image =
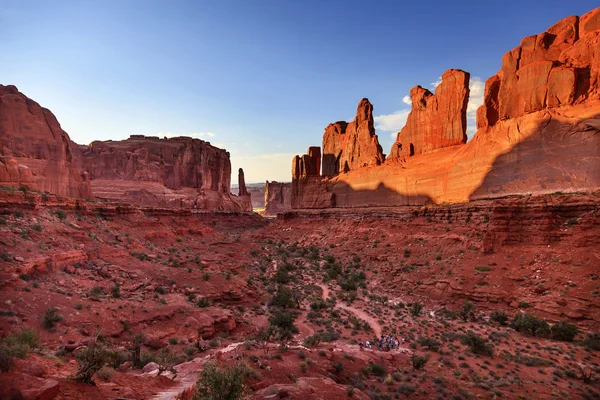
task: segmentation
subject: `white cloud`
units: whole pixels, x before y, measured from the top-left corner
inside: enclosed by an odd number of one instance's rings
[[[436,81],[431,83],[432,87],[432,91],[435,92],[435,90],[437,87],[442,81],[441,75]]]
[[[410,109],[403,109],[396,111],[391,114],[375,116],[374,119],[376,131],[377,130],[389,132],[397,132],[401,130],[404,126],[406,122]]]
[[[475,77],[471,79],[469,87],[470,87],[470,95],[467,110],[467,114],[468,118],[475,118],[476,114],[477,108],[483,104],[485,84],[479,77]]]
[[[411,105],[412,103],[411,99],[409,95],[407,95],[402,98],[402,102],[408,105]]]
[[[479,77],[475,77],[471,79],[469,87],[470,87],[470,94],[468,103],[467,108],[467,135],[469,140],[472,138],[476,131],[476,114],[477,110],[483,103],[484,97],[485,83]]]

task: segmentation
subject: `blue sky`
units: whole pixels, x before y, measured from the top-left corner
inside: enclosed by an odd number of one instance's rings
[[[53,112],[74,141],[85,145],[93,140],[122,139],[132,134],[197,136],[230,151],[234,170],[243,166],[247,181],[290,180],[291,156],[304,152],[311,145],[320,145],[324,127],[332,121],[352,119],[359,100],[367,96],[374,105],[377,131],[385,153],[389,152],[393,134],[400,129],[409,107],[403,100],[413,85],[429,87],[450,67],[470,71],[473,83],[473,110],[482,93],[484,81],[499,69],[502,54],[518,45],[522,37],[538,33],[568,15],[580,15],[598,6],[597,0],[457,1],[344,1],[226,0],[168,1],[136,0],[68,1],[0,0],[0,84],[14,84],[25,94]]]

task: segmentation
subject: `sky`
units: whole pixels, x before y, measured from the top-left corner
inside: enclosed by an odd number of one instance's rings
[[[389,151],[397,132],[401,129],[410,109],[408,93],[416,84],[433,89],[444,71],[454,67],[471,73],[471,98],[468,111],[469,138],[474,132],[474,112],[482,100],[484,81],[499,70],[502,54],[519,45],[521,38],[541,32],[564,17],[583,14],[598,6],[597,0],[442,1],[232,0],[124,0],[78,1],[0,0],[0,83],[17,85],[19,90],[53,112],[72,140],[83,145],[95,140],[121,140],[132,134],[197,137],[231,152],[233,183],[237,183],[237,168],[244,167],[246,182],[290,181],[292,156],[304,153],[310,145],[321,145],[323,130],[331,121],[353,120],[359,100],[365,96],[374,104],[375,128],[385,153]]]

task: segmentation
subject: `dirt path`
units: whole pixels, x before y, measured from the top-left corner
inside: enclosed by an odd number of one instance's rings
[[[362,310],[340,303],[341,304],[336,304],[336,308],[343,309],[349,311],[359,318],[367,322],[373,329],[375,336],[379,338],[382,334],[382,328],[377,319],[371,316]]]
[[[177,384],[167,390],[158,393],[151,398],[155,400],[171,400],[176,398],[181,393],[194,385],[200,373],[203,369],[206,362],[211,359],[213,355],[210,354],[206,356],[196,358],[188,362],[180,364],[174,367],[177,372]],[[244,342],[236,342],[218,351],[221,353],[225,353],[236,350]]]
[[[382,334],[382,327],[379,323],[377,319],[371,316],[364,311],[341,303],[336,303],[336,308],[344,309],[352,313],[357,317],[369,323],[375,334],[379,338]],[[319,284],[323,292],[323,297],[326,301],[328,299],[330,290],[327,286],[323,284]]]

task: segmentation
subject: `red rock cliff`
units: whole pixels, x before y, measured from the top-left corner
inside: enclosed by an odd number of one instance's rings
[[[72,143],[67,133],[62,130],[55,116],[47,109],[43,108],[37,103],[18,91],[17,87],[0,85],[0,185],[17,188],[21,187],[41,191],[47,191],[64,196],[90,198],[91,194],[89,179],[77,167],[74,159]]]
[[[187,137],[163,138],[132,135],[129,139],[120,141],[94,141],[80,153],[83,167],[90,175],[94,196],[99,198],[150,205],[207,209],[251,211],[250,197],[247,193],[243,179],[243,171],[240,170],[240,196],[230,195],[231,166],[228,152],[201,140]]]
[[[341,172],[347,172],[364,166],[379,165],[385,160],[374,128],[373,107],[367,98],[363,98],[358,105],[355,119],[349,123],[342,121],[331,124],[326,127],[323,137],[323,176],[334,176]]]
[[[434,94],[420,86],[413,87],[410,92],[412,107],[405,126],[399,133],[388,158],[392,160],[405,156],[411,156],[428,152],[442,148],[466,143],[467,139],[466,130],[467,126],[466,113],[469,96],[469,73],[459,70],[448,70],[442,76],[442,81],[437,87]]]
[[[585,101],[599,98],[600,76],[600,9],[596,9],[581,17],[571,16],[555,24],[542,33],[524,38],[519,46],[503,55],[501,71],[487,80],[484,97],[484,105],[477,110],[477,128],[493,126],[499,121],[516,118],[532,112],[558,107],[584,103]]]
[[[600,7],[580,17],[569,17],[555,24],[545,32],[524,39],[520,46],[507,53],[502,60],[502,70],[486,81],[484,104],[477,112],[477,132],[471,141],[461,146],[452,146],[464,142],[464,112],[468,99],[468,74],[454,71],[445,74],[445,83],[433,95],[418,87],[412,90],[414,110],[385,164],[362,167],[334,176],[306,178],[293,181],[292,208],[364,207],[459,202],[512,195],[542,194],[560,191],[593,191],[600,188]],[[332,132],[343,132],[343,123],[329,127]],[[408,143],[408,157],[403,157],[403,163],[393,162],[406,154]],[[336,171],[324,165],[323,171]]]
[[[292,185],[290,182],[286,183],[282,183],[274,181],[271,182],[267,181],[265,185],[265,208],[264,215],[273,216],[280,212],[286,211],[291,209],[291,197]]]

